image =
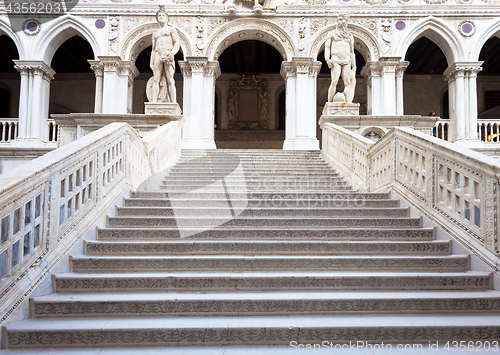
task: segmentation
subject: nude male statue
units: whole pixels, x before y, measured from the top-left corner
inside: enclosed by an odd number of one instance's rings
[[[354,38],[347,28],[348,15],[342,14],[338,16],[337,26],[332,37],[327,40],[325,44],[325,49],[324,53],[326,62],[331,71],[331,84],[328,91],[328,101],[333,102],[336,91],[336,87],[341,74],[344,82],[344,101],[351,103],[354,97],[354,92],[356,81],[356,62],[354,50]]]
[[[152,52],[150,62],[150,66],[153,72],[153,77],[148,81],[146,94],[150,102],[176,102],[176,92],[174,76],[175,68],[174,56],[180,50],[179,37],[176,29],[168,25],[168,16],[163,5],[159,5],[160,8],[156,14],[156,19],[161,28],[152,35]]]

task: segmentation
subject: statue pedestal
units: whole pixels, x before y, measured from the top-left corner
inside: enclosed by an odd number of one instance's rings
[[[145,105],[145,114],[148,115],[181,115],[182,113],[180,107],[177,103],[159,102],[155,103],[151,102],[146,102]]]
[[[359,116],[359,111],[360,103],[334,102],[327,102],[324,107],[322,115],[329,116],[340,116],[338,115],[347,116]]]

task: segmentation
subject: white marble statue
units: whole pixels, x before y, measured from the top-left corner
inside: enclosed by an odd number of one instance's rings
[[[168,25],[168,16],[163,5],[159,5],[160,8],[156,14],[156,19],[160,27],[152,36],[152,50],[150,62],[150,66],[153,72],[153,77],[148,80],[146,92],[148,100],[153,103],[160,102],[165,102],[176,103],[176,92],[174,76],[175,68],[174,56],[180,50],[180,43],[177,31],[174,27]]]
[[[347,14],[340,14],[338,17],[337,26],[331,38],[326,41],[324,54],[326,62],[331,71],[331,84],[328,93],[328,102],[339,101],[352,103],[354,96],[356,81],[356,62],[354,50],[354,39],[347,27],[347,23],[349,18]],[[344,82],[344,93],[336,93],[336,87],[341,74]]]

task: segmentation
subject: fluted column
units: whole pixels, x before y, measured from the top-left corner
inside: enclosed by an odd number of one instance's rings
[[[55,75],[55,71],[42,61],[34,61],[14,60],[16,70],[20,71],[21,79],[19,109],[18,133],[18,138],[10,143],[14,146],[28,146],[39,147],[44,146],[44,142],[48,140],[47,120],[49,111],[50,82]]]
[[[179,66],[182,72],[184,78],[183,89],[183,112],[186,123],[183,129],[182,146],[183,149],[215,149],[214,132],[215,102],[215,80],[220,74],[220,67],[217,61],[213,62],[209,61],[207,57],[187,57],[185,61],[179,61]]]
[[[321,67],[321,63],[316,61],[309,57],[294,57],[291,62],[282,62],[281,74],[286,81],[286,107],[285,140],[283,147],[284,150],[319,150],[319,142],[316,137],[316,109],[317,105],[316,101],[316,88],[317,76]]]

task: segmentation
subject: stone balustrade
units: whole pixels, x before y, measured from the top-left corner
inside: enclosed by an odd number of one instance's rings
[[[18,133],[18,124],[17,119],[5,118],[0,118],[0,142],[10,142],[11,140],[16,138]]]
[[[498,236],[500,232],[498,223],[499,199],[498,183],[500,164],[498,160],[406,127],[396,127],[376,143],[332,123],[324,123],[323,128],[323,154],[326,160],[336,168],[356,186],[371,192],[378,192],[389,189],[401,195],[409,202],[428,217],[433,223],[444,230],[482,260],[498,271],[500,266]]]
[[[433,130],[433,136],[447,141],[449,140],[449,135],[450,125],[449,120],[438,120],[435,124],[435,126]]]
[[[500,142],[500,119],[478,119],[477,122],[479,139],[484,142],[489,143],[496,143]]]
[[[0,175],[0,221],[1,225],[0,264],[0,323],[4,322],[31,293],[78,242],[95,234],[95,225],[104,222],[107,211],[131,190],[137,189],[146,179],[161,174],[180,157],[181,121],[172,121],[141,138],[131,126],[125,123],[114,123],[19,167]]]

